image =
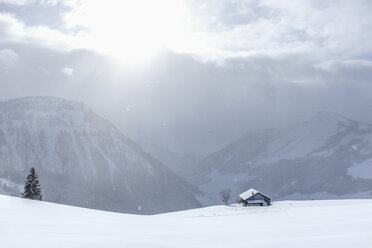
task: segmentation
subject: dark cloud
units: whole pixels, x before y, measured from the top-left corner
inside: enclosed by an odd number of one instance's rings
[[[226,60],[222,66],[211,62],[200,62],[191,56],[165,51],[158,57],[142,67],[123,66],[115,60],[88,51],[78,50],[67,53],[57,52],[53,50],[27,45],[10,43],[0,45],[1,49],[9,49],[18,55],[17,64],[6,73],[0,73],[0,90],[2,98],[17,97],[28,95],[50,95],[73,99],[85,102],[99,113],[112,121],[128,136],[147,142],[160,144],[181,151],[210,152],[237,138],[248,130],[288,124],[306,119],[319,110],[334,111],[372,124],[372,120],[367,113],[372,108],[371,93],[371,72],[369,63],[356,62],[344,63],[330,63],[323,67],[315,66],[317,62],[305,56],[284,56],[279,58],[263,57],[254,57]],[[60,72],[66,67],[74,70],[70,76]]]
[[[207,152],[213,151],[238,138],[248,130],[284,125],[308,119],[319,110],[336,112],[361,121],[372,123],[370,112],[372,108],[372,73],[370,17],[366,14],[372,6],[365,1],[345,2],[340,0],[338,6],[328,1],[304,1],[300,4],[293,2],[289,6],[288,1],[193,1],[189,3],[195,16],[195,20],[200,26],[199,31],[214,37],[211,44],[218,59],[214,61],[208,60],[201,54],[181,54],[164,49],[159,55],[140,64],[133,65],[84,49],[60,50],[56,44],[69,42],[63,39],[70,39],[58,33],[63,31],[60,15],[62,10],[60,5],[46,5],[42,8],[50,8],[52,15],[38,16],[49,11],[32,5],[0,5],[0,9],[14,14],[0,14],[0,99],[36,95],[52,95],[82,101],[113,122],[128,136],[149,143],[154,143],[180,151]],[[222,59],[217,55],[225,48],[231,53]],[[50,29],[36,28],[32,25],[44,25]]]

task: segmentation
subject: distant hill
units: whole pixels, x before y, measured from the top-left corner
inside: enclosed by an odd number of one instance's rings
[[[200,198],[204,204],[213,204],[220,201],[218,192],[225,188],[231,188],[234,197],[246,190],[253,187],[271,196],[275,199],[316,199],[339,198],[372,198],[372,125],[364,124],[333,113],[320,112],[309,121],[283,128],[252,131],[237,141],[210,155],[200,164],[200,175],[193,177],[192,182],[199,186],[205,195]]]
[[[40,177],[44,199],[48,201],[106,210],[136,213],[157,213],[198,207],[199,203],[194,196],[195,188],[186,182],[161,163],[146,153],[132,141],[119,132],[117,128],[108,121],[100,117],[82,103],[51,97],[29,97],[0,102],[0,192],[12,195],[18,195],[21,189],[30,167],[34,166]]]
[[[179,153],[160,146],[146,143],[142,142],[137,142],[145,152],[156,158],[170,169],[183,178],[187,179],[189,177],[195,175],[199,173],[199,169],[198,165],[206,156],[205,154],[185,153]]]

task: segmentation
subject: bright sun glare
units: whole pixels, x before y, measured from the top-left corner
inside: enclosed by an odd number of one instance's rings
[[[95,0],[90,0],[80,4],[78,8],[66,17],[66,22],[72,26],[83,27],[83,32],[85,46],[117,57],[125,61],[132,63],[138,62],[154,55],[163,47],[181,47],[186,45],[186,37],[191,25],[188,18],[188,10],[180,0],[142,0],[130,1],[126,0],[122,1],[112,0],[107,1]]]

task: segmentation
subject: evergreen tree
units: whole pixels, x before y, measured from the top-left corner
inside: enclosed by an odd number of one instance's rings
[[[30,170],[30,172],[26,179],[24,189],[24,193],[22,193],[22,197],[25,198],[29,199],[40,200],[41,202],[42,198],[41,189],[37,174],[36,173],[34,168],[33,166]]]

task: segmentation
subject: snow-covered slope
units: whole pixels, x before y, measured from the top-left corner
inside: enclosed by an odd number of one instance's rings
[[[205,204],[213,204],[219,201],[218,191],[227,188],[231,188],[234,197],[246,190],[253,187],[271,196],[275,199],[342,198],[359,197],[372,198],[372,125],[363,124],[343,117],[337,114],[321,112],[309,121],[285,128],[254,131],[248,133],[238,141],[207,157],[201,164],[202,175],[193,178],[193,182],[198,185],[205,194],[201,199]]]
[[[221,247],[238,248],[245,246],[259,248],[285,247],[290,248],[323,248],[335,247],[339,248],[360,247],[364,248],[371,247],[372,239],[372,200],[300,201],[291,201],[275,202],[271,207],[261,207],[217,206],[180,212],[150,216],[146,216],[122,214],[99,211],[4,196],[0,196],[0,246],[8,248],[34,248],[67,247],[71,248],[90,247],[119,247],[150,247],[154,248],[175,247],[191,248],[202,247],[210,247],[217,248]]]
[[[124,136],[110,123],[97,115],[84,104],[53,97],[30,97],[0,102],[0,192],[10,194],[17,194],[30,168],[34,166],[39,175],[45,200],[55,202],[115,211],[148,213],[163,212],[190,208],[200,206],[193,195],[194,189],[162,164],[145,153],[133,142]]]

